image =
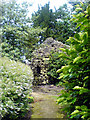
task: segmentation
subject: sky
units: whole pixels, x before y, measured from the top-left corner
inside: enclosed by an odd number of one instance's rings
[[[34,13],[33,12],[38,10],[38,5],[42,5],[43,7],[46,3],[50,2],[50,9],[53,9],[54,12],[55,8],[57,9],[65,3],[68,3],[68,0],[18,0],[19,4],[20,3],[24,1],[28,1],[26,2],[32,3],[32,5],[29,9],[30,13]]]
[[[50,1],[50,8],[53,9],[54,9],[54,7],[58,8],[63,4],[69,2],[67,0],[31,0],[33,4],[32,9],[32,13],[34,9],[36,12],[38,9],[38,4],[43,6],[44,5],[46,4],[44,3],[48,3]]]

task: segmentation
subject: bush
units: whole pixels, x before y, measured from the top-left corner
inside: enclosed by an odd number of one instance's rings
[[[58,68],[59,70],[61,67],[61,66],[65,65],[65,61],[61,60],[63,59],[59,57],[60,53],[59,52],[55,52],[53,51],[50,56],[49,59],[48,73],[49,79],[49,83],[52,84],[57,84],[60,82],[58,81],[62,81],[58,79],[59,75],[60,74],[56,72]]]
[[[32,83],[33,75],[31,69],[26,65],[22,63],[11,60],[7,59],[9,58],[4,57],[0,57],[0,101],[1,99],[0,108],[0,114],[2,118],[7,117],[7,120],[9,119],[13,119],[13,120],[24,116],[29,107],[28,104],[28,95],[30,95]]]
[[[63,52],[58,56],[61,57],[62,57],[62,59],[67,61],[67,65],[63,66],[61,66],[63,67],[56,72],[60,73],[60,79],[63,79],[63,85],[65,86],[66,90],[64,90],[59,94],[63,94],[62,95],[58,97],[58,103],[59,103],[64,106],[64,110],[66,111],[69,118],[75,120],[73,119],[78,120],[82,119],[86,120],[90,120],[90,92],[89,85],[90,75],[89,77],[90,69],[90,65],[89,67],[90,61],[90,45],[88,35],[88,21],[89,19],[88,10],[90,7],[87,7],[87,9],[85,12],[78,4],[76,10],[77,12],[78,10],[78,14],[73,16],[73,19],[71,19],[75,22],[77,22],[77,28],[80,27],[80,33],[77,33],[73,36],[75,37],[71,37],[66,41],[71,43],[70,49],[61,49]],[[83,6],[82,2],[81,5]]]

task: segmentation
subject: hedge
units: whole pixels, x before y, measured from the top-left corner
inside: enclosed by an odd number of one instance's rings
[[[26,112],[29,108],[28,99],[29,101],[28,96],[29,96],[31,91],[32,91],[31,86],[32,86],[33,74],[29,66],[26,65],[17,61],[17,62],[13,60],[10,60],[6,57],[0,57],[0,115],[2,118],[7,117],[7,119],[13,119],[13,120],[24,116]]]

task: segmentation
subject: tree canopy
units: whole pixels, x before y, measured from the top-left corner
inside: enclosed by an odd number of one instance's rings
[[[34,49],[34,45],[38,42],[39,39],[38,34],[43,31],[42,29],[38,27],[36,28],[32,28],[31,23],[31,21],[29,17],[27,17],[28,11],[28,6],[29,6],[27,2],[22,3],[21,5],[19,4],[14,0],[13,0],[9,2],[2,2],[1,6],[2,14],[1,25],[0,23],[2,31],[1,32],[2,35],[1,40],[2,56],[4,56],[4,55],[11,58],[12,59],[16,59],[14,60],[21,59],[20,57],[25,55],[28,59],[30,56],[30,54],[33,49]]]

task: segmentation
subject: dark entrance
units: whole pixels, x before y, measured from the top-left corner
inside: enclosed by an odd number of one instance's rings
[[[41,70],[41,69],[38,65],[37,67],[37,74],[40,74]]]

